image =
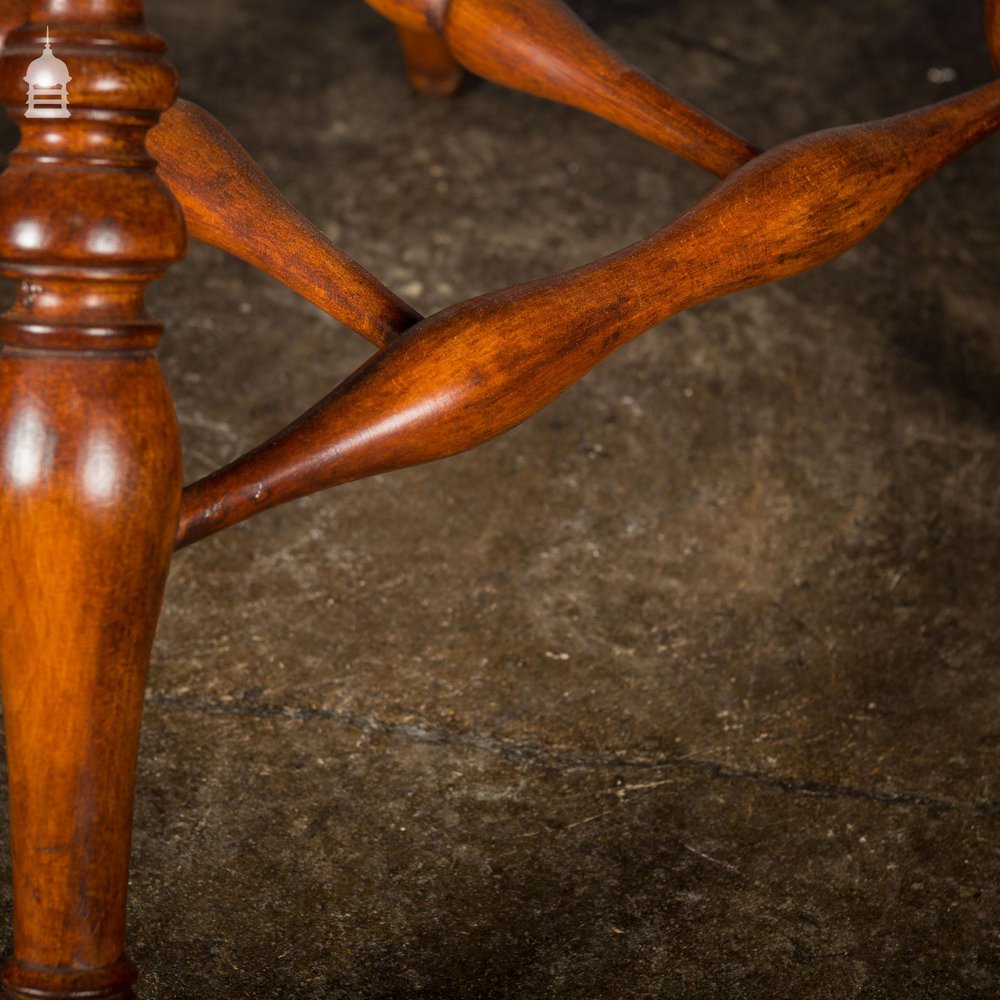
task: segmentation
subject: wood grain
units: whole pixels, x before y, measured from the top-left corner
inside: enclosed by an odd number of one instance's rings
[[[420,314],[383,285],[293,208],[220,122],[195,104],[179,99],[148,134],[147,147],[158,163],[158,172],[182,206],[190,234],[263,270],[378,346],[383,346],[420,319]]]
[[[7,745],[14,914],[14,956],[1,973],[5,998],[124,998],[132,996],[133,967],[123,955],[134,784],[145,677],[179,511],[181,462],[177,421],[162,372],[152,353],[163,331],[142,305],[145,289],[185,252],[184,218],[144,148],[145,131],[176,96],[177,76],[162,58],[163,40],[145,30],[136,0],[38,0],[31,7],[32,22],[11,32],[0,60],[0,97],[21,131],[21,142],[0,179],[0,273],[16,281],[16,303],[0,320],[0,668]],[[41,52],[49,25],[55,56],[65,59],[72,75],[71,119],[24,119],[25,69]]]
[[[455,454],[495,437],[537,412],[614,350],[667,317],[700,302],[805,271],[846,251],[872,232],[916,186],[1000,125],[1000,82],[919,111],[867,124],[830,130],[784,144],[749,163],[671,225],[638,244],[575,271],[479,297],[424,320],[370,360],[316,406],[271,440],[185,491],[178,545],[185,545],[278,504],[330,486]]]
[[[756,155],[756,150],[743,138],[673,94],[621,59],[559,0],[424,0],[367,0],[375,8],[398,23],[440,29],[454,58],[466,69],[496,83],[590,112],[629,130],[701,166],[723,178]]]

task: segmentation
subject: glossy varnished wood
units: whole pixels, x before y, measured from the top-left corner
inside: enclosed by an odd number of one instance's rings
[[[657,84],[616,55],[559,0],[368,0],[375,8],[398,23],[418,28],[429,26],[441,32],[451,53],[464,68],[496,83],[585,110],[617,124],[724,177],[752,158],[757,151],[743,138]]]
[[[877,122],[823,132],[785,144],[749,163],[674,223],[643,242],[572,272],[476,298],[423,321],[374,357],[308,413],[258,449],[186,490],[178,544],[184,545],[277,504],[337,484],[448,456],[475,446],[515,426],[565,390],[611,352],[665,318],[695,304],[807,270],[849,249],[874,230],[915,187],[965,149],[1000,127],[1000,82],[920,111]]]
[[[0,321],[0,670],[7,735],[14,898],[14,956],[1,975],[11,998],[130,998],[134,972],[123,952],[132,802],[145,675],[171,551],[276,505],[326,487],[444,457],[483,443],[531,416],[619,347],[667,317],[698,303],[816,267],[867,237],[920,182],[1000,125],[1000,82],[911,114],[800,138],[759,157],[745,141],[653,83],[614,55],[558,0],[367,0],[398,25],[415,87],[446,92],[458,81],[455,61],[494,81],[601,115],[728,178],[691,210],[646,240],[574,271],[479,297],[424,320],[291,208],[227,131],[205,111],[182,101],[150,131],[176,94],[176,78],[162,58],[163,44],[143,27],[141,0],[37,0],[32,5],[0,0],[0,92],[23,136],[0,183],[0,272],[16,281],[16,303]],[[171,399],[153,352],[163,331],[142,305],[145,289],[184,253],[185,229],[180,202],[192,233],[272,274],[383,349],[314,408],[267,443],[181,493],[179,440]],[[45,25],[73,73],[71,121],[24,121],[23,69],[39,54]],[[986,0],[985,21],[994,61],[1000,52],[1000,0]]]
[[[0,660],[7,742],[15,907],[14,942],[16,960],[3,973],[10,994],[43,987],[46,996],[73,996],[103,986],[123,988],[133,976],[123,953],[133,791],[145,678],[177,514],[180,486],[179,442],[172,406],[155,358],[45,357],[9,350],[0,355],[0,462],[3,471],[0,523],[3,577],[0,587]]]
[[[160,367],[151,353],[163,331],[142,305],[146,286],[184,253],[185,235],[181,212],[144,148],[145,132],[176,93],[176,74],[162,59],[163,42],[144,28],[138,0],[39,0],[31,6],[31,23],[10,33],[0,64],[0,94],[22,136],[0,181],[0,271],[16,281],[16,303],[0,322],[0,666],[7,743],[14,905],[14,955],[2,974],[7,996],[25,998],[128,998],[134,973],[123,953],[133,794],[145,675],[176,526],[180,497],[180,445],[174,410]],[[24,72],[41,51],[48,26],[56,54],[72,72],[71,119],[24,119]]]
[[[235,139],[213,116],[190,102],[178,100],[148,135],[148,148],[158,162],[158,170],[182,206],[190,235],[252,263],[380,347],[421,318],[420,314],[384,286],[293,208]]]

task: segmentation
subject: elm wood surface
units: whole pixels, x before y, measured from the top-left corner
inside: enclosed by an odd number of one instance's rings
[[[449,96],[455,94],[461,86],[463,75],[461,66],[457,63],[440,35],[434,32],[396,25],[411,85],[416,91],[437,96]]]
[[[377,280],[293,208],[230,133],[214,117],[193,103],[179,99],[148,134],[147,147],[158,162],[158,171],[182,206],[190,235],[242,259],[268,273],[376,345],[383,346],[422,316]]]
[[[657,144],[724,178],[757,153],[746,140],[674,95],[620,58],[559,0],[378,0],[368,0],[371,6],[398,23],[414,29],[429,26],[441,32],[453,57],[466,69],[493,82],[584,110],[603,118]]]
[[[180,443],[174,410],[160,367],[151,354],[163,329],[143,308],[143,291],[185,252],[184,218],[144,148],[145,132],[176,96],[176,73],[162,60],[163,42],[144,28],[138,0],[39,0],[31,5],[31,23],[10,33],[0,64],[0,94],[23,137],[0,181],[0,272],[18,282],[15,306],[0,319],[0,667],[7,741],[14,903],[14,955],[1,974],[8,997],[129,997],[135,972],[123,953],[133,797],[145,677],[175,531],[180,497]],[[24,70],[40,51],[49,26],[55,54],[67,62],[73,77],[70,120],[24,120]]]
[[[565,274],[489,294],[451,308],[421,322],[376,355],[301,418],[251,452],[185,490],[178,541],[180,547],[276,505],[331,486],[452,455],[479,445],[522,422],[582,377],[611,352],[669,316],[698,303],[807,270],[833,258],[863,240],[918,186],[946,163],[1000,127],[1000,83],[996,83],[918,111],[867,124],[829,130],[786,143],[752,161],[668,227],[634,246]]]

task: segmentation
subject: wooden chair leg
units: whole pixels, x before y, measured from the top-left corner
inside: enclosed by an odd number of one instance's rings
[[[365,0],[370,6],[398,25],[422,33],[437,32],[453,59],[468,71],[500,85],[573,106],[606,119],[660,145],[721,176],[728,176],[758,153],[746,140],[662,87],[630,65],[606,45],[560,0]]]
[[[179,432],[167,386],[152,351],[163,331],[142,306],[146,286],[184,253],[185,238],[181,212],[144,150],[144,131],[176,95],[176,75],[157,55],[160,40],[142,30],[140,0],[34,0],[30,23],[10,33],[0,64],[0,98],[22,130],[19,152],[0,179],[0,272],[18,281],[15,305],[0,320],[0,672],[7,739],[14,904],[14,955],[1,974],[6,997],[56,1000],[130,998],[134,971],[123,953],[133,795],[145,676],[176,526],[181,487]],[[48,25],[55,59],[63,53],[73,81],[67,119],[24,116],[25,67],[42,53]]]
[[[442,37],[438,34],[401,25],[396,25],[411,85],[416,92],[437,96],[453,96],[460,88],[464,71],[454,58]]]
[[[133,793],[145,678],[173,536],[180,489],[179,446],[172,406],[157,361],[151,357],[100,359],[11,352],[0,357],[0,427],[4,427],[0,546],[3,562],[0,590],[0,658],[7,743],[14,898],[14,955],[2,979],[11,997],[126,996],[134,973],[123,955]]]

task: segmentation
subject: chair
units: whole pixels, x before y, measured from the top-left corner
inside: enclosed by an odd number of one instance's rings
[[[601,116],[715,173],[722,181],[687,213],[631,247],[564,274],[487,294],[424,319],[292,209],[220,123],[191,102],[176,101],[177,78],[163,56],[165,44],[142,24],[142,0],[0,1],[0,90],[23,138],[0,182],[1,273],[17,282],[16,302],[0,321],[0,670],[6,719],[14,897],[14,955],[2,975],[10,997],[130,997],[136,971],[124,955],[125,905],[138,742],[145,678],[166,575],[173,552],[268,509],[321,489],[457,454],[506,432],[538,411],[619,347],[689,306],[817,267],[865,239],[917,187],[948,162],[1000,127],[1000,82],[911,113],[803,137],[764,152],[630,67],[605,47],[557,0],[369,0],[397,26],[413,86],[430,94],[453,94],[464,70]],[[143,305],[145,288],[184,255],[187,232],[273,275],[379,348],[375,355],[296,422],[224,468],[184,488],[176,416],[154,350],[164,330]],[[45,51],[49,29],[51,50],[72,78],[65,119],[26,116],[25,69]],[[1000,1],[986,0],[986,29],[995,62],[1000,59]]]

